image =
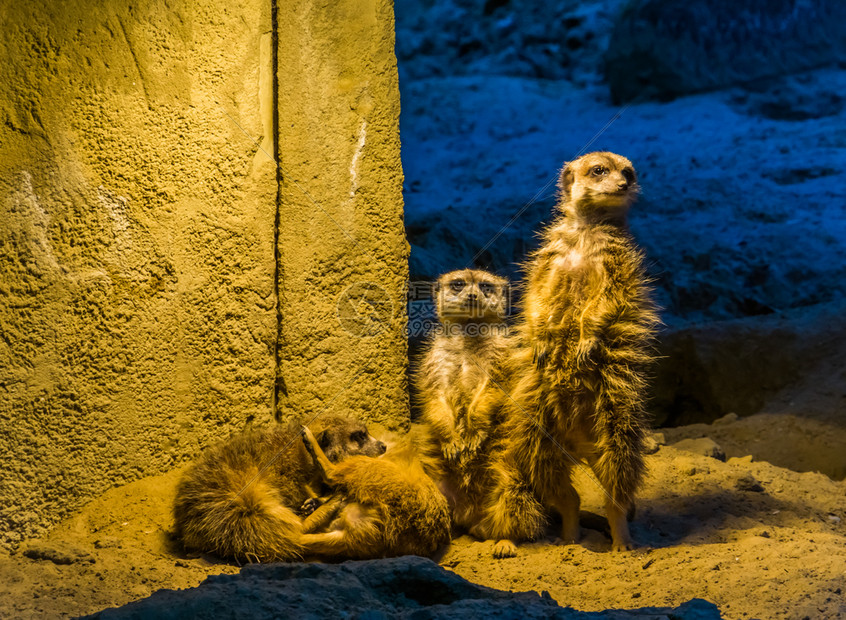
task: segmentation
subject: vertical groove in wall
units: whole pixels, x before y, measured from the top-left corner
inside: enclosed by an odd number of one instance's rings
[[[274,264],[273,284],[276,303],[276,327],[274,335],[273,351],[274,361],[274,379],[272,399],[272,412],[274,419],[278,419],[278,402],[280,394],[284,388],[284,382],[280,374],[281,370],[280,361],[280,348],[279,344],[282,316],[282,304],[280,287],[281,267],[279,240],[281,209],[281,186],[283,178],[281,163],[281,155],[279,145],[279,108],[278,47],[279,42],[278,29],[278,7],[277,0],[271,0],[271,54],[272,76],[272,119],[273,151],[276,168],[276,195],[273,240]]]

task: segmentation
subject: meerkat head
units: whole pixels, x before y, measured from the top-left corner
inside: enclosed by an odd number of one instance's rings
[[[447,273],[439,277],[434,287],[438,317],[444,323],[498,323],[504,321],[508,308],[508,280],[485,271],[466,269]]]
[[[625,157],[609,152],[593,152],[585,155],[565,165],[559,179],[559,207],[566,215],[582,219],[597,220],[617,219],[624,217],[629,207],[636,197],[639,190],[636,174],[632,163]]]
[[[375,457],[385,453],[386,447],[384,443],[370,435],[366,426],[358,420],[342,415],[335,415],[329,414],[315,421],[314,431],[316,440],[330,461],[337,462],[349,456],[362,455]]]

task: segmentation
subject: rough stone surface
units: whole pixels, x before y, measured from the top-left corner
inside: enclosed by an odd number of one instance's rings
[[[586,619],[677,618],[691,620],[720,619],[720,613],[715,605],[700,599],[694,599],[675,608],[646,608],[627,611],[582,612],[558,606],[546,592],[505,592],[473,584],[425,559],[413,556],[399,558],[345,563],[339,565],[313,564],[249,565],[240,574],[212,576],[197,588],[182,591],[160,590],[148,598],[116,609],[109,609],[88,617],[106,619],[177,618],[213,616],[217,618],[327,618],[331,617],[402,618],[424,619],[466,617]]]
[[[809,419],[785,413],[762,413],[733,420],[722,418],[709,425],[700,423],[680,427],[665,429],[670,443],[707,436],[719,444],[729,458],[750,457],[757,461],[765,461],[802,472],[820,472],[836,480],[846,479],[846,454],[842,448],[846,443],[846,433],[840,420],[840,410],[836,410],[832,415]],[[843,383],[842,372],[840,382],[826,382],[824,390],[831,387],[839,392],[833,400],[842,403],[845,392],[838,387]],[[818,386],[807,388],[818,393],[822,391]],[[767,410],[778,411],[770,406]],[[823,402],[829,399],[822,395]],[[802,399],[803,406],[807,399]]]
[[[28,545],[23,552],[24,557],[36,560],[48,560],[58,565],[66,565],[76,563],[95,563],[95,558],[85,550],[71,547],[61,548],[49,545],[36,543]]]
[[[684,439],[672,445],[674,448],[713,458],[720,461],[726,461],[726,455],[722,448],[712,439],[708,437],[702,437],[693,439]]]
[[[846,70],[819,70],[788,81],[796,85],[747,95],[747,89],[685,97],[665,104],[645,103],[620,109],[607,103],[605,88],[575,88],[567,82],[494,77],[458,77],[406,82],[403,88],[403,153],[412,276],[430,278],[452,268],[476,265],[519,280],[519,264],[536,245],[535,234],[552,215],[557,170],[583,149],[605,149],[626,154],[636,165],[643,192],[631,212],[631,230],[646,253],[666,323],[679,325],[766,314],[846,298],[846,215],[843,186],[838,176],[844,158],[846,107],[837,114],[799,121],[778,121],[756,115],[763,102],[785,115],[802,115],[808,101],[824,101],[846,91]]]
[[[747,416],[760,411],[771,395],[830,363],[843,363],[846,349],[846,303],[837,301],[806,309],[692,326],[670,331],[662,337],[660,356],[653,383],[653,398],[650,409],[655,414],[655,423],[673,426],[702,421],[712,422],[730,413]]]
[[[620,14],[613,29],[606,57],[606,73],[613,98],[617,103],[651,98],[668,99],[682,95],[818,67],[840,61],[846,52],[846,5],[838,0],[811,0],[800,2],[793,0],[698,0],[681,3],[670,0],[633,0]]]
[[[346,410],[391,429],[407,428],[409,418],[406,379],[407,360],[405,294],[408,248],[403,227],[402,182],[399,135],[399,99],[393,32],[393,4],[388,0],[345,0],[329,3],[301,0],[284,3],[285,17],[279,19],[279,81],[280,223],[278,246],[280,265],[278,286],[281,303],[279,342],[278,413],[281,419],[306,410],[316,415],[328,409]]]
[[[2,3],[4,35],[0,48],[0,229],[0,295],[0,394],[0,528],[5,545],[33,535],[106,488],[166,469],[197,452],[198,447],[256,418],[270,418],[275,323],[273,293],[273,221],[276,188],[274,166],[241,131],[272,138],[272,115],[259,104],[271,12],[262,2],[245,0],[223,14],[212,1],[166,6],[157,2],[63,3]]]
[[[418,0],[397,0],[397,54],[400,64],[401,77],[415,80],[446,75],[503,75],[535,77],[547,80],[563,79],[582,84],[597,82],[602,55],[606,48],[614,20],[624,0],[522,0],[516,3],[505,0],[443,0],[436,3]]]
[[[279,102],[274,101],[274,45],[271,3],[257,0],[182,2],[58,2],[0,3],[4,34],[0,47],[0,349],[0,546],[14,548],[110,487],[174,468],[209,444],[251,425],[272,423],[277,369],[289,392],[282,409],[307,414],[345,394],[335,402],[371,419],[407,421],[403,289],[407,246],[402,236],[397,90],[390,3],[332,3],[331,8],[282,2],[278,19]],[[362,280],[376,282],[389,292],[392,309],[387,327],[368,340],[349,336],[338,322],[337,299],[343,286]],[[278,132],[284,169],[281,205],[275,156]],[[345,237],[312,201],[318,202],[357,242]],[[349,30],[330,44],[330,35],[349,25]],[[279,314],[285,325],[279,346]]]

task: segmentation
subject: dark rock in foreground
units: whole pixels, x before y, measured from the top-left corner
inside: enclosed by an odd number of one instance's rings
[[[671,0],[634,0],[621,12],[614,27],[606,56],[606,73],[614,101],[619,103],[647,99],[669,100],[680,95],[716,89],[763,78],[793,73],[838,62],[846,52],[846,4],[839,0],[808,0],[802,3],[791,0],[697,0],[682,3]]]
[[[343,617],[375,619],[388,618],[412,618],[416,619],[467,617],[588,619],[593,618],[629,619],[644,618],[670,618],[694,620],[720,619],[717,606],[700,599],[694,599],[674,609],[654,608],[626,611],[581,612],[558,606],[547,593],[525,592],[504,592],[473,584],[423,558],[407,556],[400,558],[354,562],[332,565],[315,563],[248,565],[237,575],[219,575],[210,577],[197,588],[182,591],[162,590],[145,599],[118,608],[105,610],[89,617],[106,619],[231,618],[326,618]]]

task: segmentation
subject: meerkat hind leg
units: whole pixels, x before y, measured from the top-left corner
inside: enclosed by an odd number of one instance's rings
[[[570,544],[577,543],[580,538],[580,525],[579,521],[580,511],[580,498],[577,492],[568,480],[559,490],[557,495],[550,503],[560,515],[562,519],[561,538],[565,544]]]
[[[622,505],[610,497],[606,502],[606,514],[608,521],[612,539],[612,549],[616,552],[632,550],[635,547],[630,535],[627,518],[627,507]]]
[[[312,513],[303,520],[303,525],[302,530],[304,534],[310,534],[327,526],[337,514],[344,504],[342,496],[336,495],[321,505]]]
[[[300,542],[303,548],[310,554],[322,556],[337,557],[345,557],[349,549],[349,544],[344,530],[334,530],[329,532],[312,534],[306,534],[302,535]]]

